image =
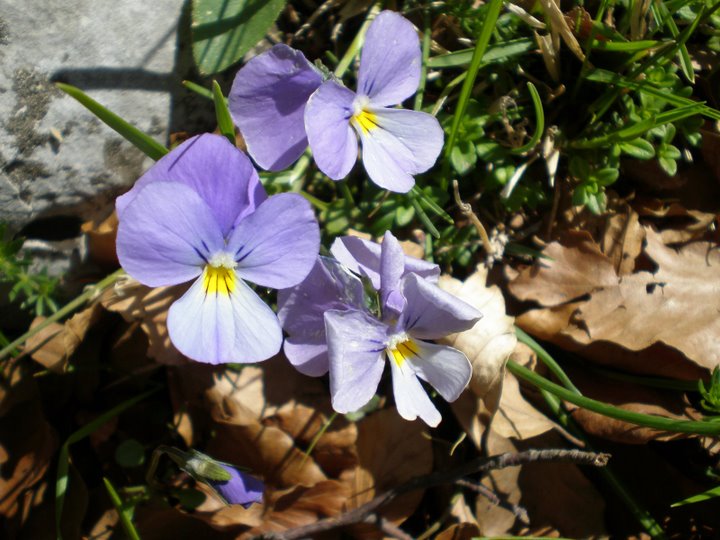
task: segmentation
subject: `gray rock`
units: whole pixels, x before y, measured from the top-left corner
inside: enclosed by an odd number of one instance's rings
[[[108,212],[113,198],[126,190],[152,162],[78,103],[55,88],[50,81],[63,81],[79,87],[96,100],[165,144],[170,129],[192,130],[205,121],[208,109],[191,105],[191,99],[180,83],[192,70],[187,47],[178,40],[177,29],[185,8],[182,0],[122,0],[0,0],[0,218],[16,232],[38,218],[69,216],[89,219]]]

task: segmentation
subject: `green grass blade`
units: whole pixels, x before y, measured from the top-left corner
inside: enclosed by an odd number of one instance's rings
[[[219,85],[216,80],[213,80],[213,97],[217,122],[220,132],[235,146],[235,128],[233,120],[227,105],[227,101]]]
[[[617,86],[637,91],[660,98],[671,104],[679,107],[699,104],[699,102],[693,100],[685,97],[670,93],[658,87],[647,81],[642,80],[634,81],[610,71],[599,69],[594,69],[586,74],[586,79],[591,81],[617,85]],[[704,116],[716,120],[720,120],[720,111],[704,104],[700,112]]]
[[[58,88],[75,99],[89,110],[102,121],[145,154],[153,160],[158,160],[170,151],[151,137],[106,108],[88,96],[82,91],[76,87],[62,83],[55,83]]]
[[[489,43],[490,38],[493,32],[503,4],[503,0],[489,0],[486,17],[476,44],[467,74],[461,89],[460,95],[453,119],[450,134],[445,149],[444,171],[443,178],[444,188],[447,188],[447,181],[451,154],[455,144],[460,124],[465,113],[481,62]]]
[[[533,50],[536,46],[534,41],[529,38],[521,38],[496,44],[488,47],[481,60],[481,67],[492,63],[505,61]],[[465,49],[429,58],[427,64],[429,68],[440,69],[467,66],[472,60],[475,49]]]
[[[621,42],[611,41],[594,40],[591,45],[592,49],[600,51],[629,53],[642,52],[660,46],[661,42],[654,40],[625,41]]]
[[[213,100],[214,96],[212,91],[196,83],[187,80],[183,80],[182,83],[185,87],[201,96],[211,100]]]
[[[508,361],[507,367],[513,374],[562,399],[578,406],[605,416],[641,426],[669,432],[716,436],[720,435],[720,423],[696,421],[681,421],[629,411],[580,395],[573,391],[558,385],[530,370],[512,361]]]
[[[644,134],[651,129],[664,124],[678,121],[695,115],[702,114],[704,103],[693,103],[695,104],[680,107],[667,111],[662,112],[651,118],[592,139],[583,139],[571,142],[568,146],[578,149],[589,149],[603,147],[613,143],[631,140]]]
[[[680,34],[679,30],[673,18],[664,2],[659,0],[655,0],[652,6],[653,11],[658,15],[662,22],[668,29],[673,38],[677,39]],[[695,82],[694,72],[691,59],[685,43],[681,43],[678,49],[678,58],[681,69],[686,79],[692,84]]]
[[[62,540],[61,529],[62,513],[69,480],[69,446],[85,438],[95,431],[104,424],[124,411],[158,391],[157,388],[141,394],[125,401],[99,416],[69,436],[60,449],[56,477],[56,486],[55,499],[56,503],[55,512],[55,517],[56,533],[58,540]]]
[[[572,391],[577,395],[581,395],[581,393],[550,354],[537,342],[528,334],[518,327],[514,327],[518,340],[531,348],[536,353],[538,357],[558,379],[566,388]]]
[[[685,505],[704,501],[710,499],[720,497],[720,486],[717,486],[706,491],[692,496],[672,504],[671,507],[673,508]]]
[[[412,194],[416,196],[423,205],[449,224],[449,225],[453,225],[454,221],[452,217],[430,197],[423,192],[416,184],[411,190]]]
[[[436,238],[440,238],[440,233],[434,225],[419,202],[417,196],[412,190],[407,194],[410,201],[418,216],[431,235]]]
[[[136,530],[129,514],[124,507],[122,500],[112,484],[108,478],[104,477],[102,478],[109,496],[119,516],[120,522],[128,537],[132,540],[140,540],[140,537]]]
[[[512,152],[518,154],[523,154],[533,149],[539,143],[544,131],[544,112],[539,94],[535,86],[532,82],[528,82],[527,85],[533,104],[535,112],[536,124],[536,128],[534,133],[530,140],[524,145],[518,148],[513,149]]]

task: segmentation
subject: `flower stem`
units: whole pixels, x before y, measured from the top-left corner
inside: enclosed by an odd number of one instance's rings
[[[0,350],[0,360],[4,359],[8,356],[18,347],[53,323],[56,322],[77,309],[87,302],[92,300],[106,289],[115,283],[124,273],[123,269],[119,269],[102,280],[93,286],[87,287],[85,291],[60,309],[52,315],[16,339]]]

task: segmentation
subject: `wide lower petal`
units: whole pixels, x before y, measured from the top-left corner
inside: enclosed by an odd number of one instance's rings
[[[224,246],[222,232],[209,207],[194,190],[187,186],[173,182],[155,182],[142,189],[125,209],[119,221],[116,248],[120,264],[129,275],[145,285],[153,287],[174,285],[188,281],[198,276],[207,260]]]
[[[410,274],[403,278],[402,288],[403,294],[407,301],[407,306],[402,315],[401,326],[404,330],[421,339],[436,339],[472,328],[477,321],[482,317],[481,313],[472,306],[453,295],[439,288],[436,284],[430,283],[416,275]]]
[[[380,290],[381,282],[380,272],[381,244],[353,236],[346,236],[335,239],[331,247],[331,253],[337,260],[352,271],[359,275],[364,275],[368,277],[376,290]],[[404,256],[404,273],[415,273],[428,280],[436,282],[440,273],[439,265],[412,257]]]
[[[412,421],[419,417],[427,424],[432,427],[436,427],[443,418],[430,399],[409,362],[405,362],[401,366],[391,358],[390,362],[392,374],[393,391],[398,412],[404,419]]]
[[[243,220],[237,225],[228,242],[227,251],[233,254],[237,265],[237,271],[241,277],[259,285],[280,289],[294,286],[301,282],[309,273],[317,259],[320,241],[319,227],[313,211],[309,203],[299,194],[283,193],[271,197],[258,207],[254,213]]]
[[[331,310],[325,314],[329,361],[330,387],[333,408],[340,413],[354,412],[364,406],[375,394],[384,369],[384,356],[386,333],[386,327],[365,313],[358,311],[341,311]]]
[[[460,351],[451,347],[429,343],[418,340],[413,340],[416,352],[409,360],[417,376],[429,383],[447,402],[455,401],[467,386],[472,375],[472,367],[466,356]]]
[[[282,342],[282,332],[277,318],[273,312],[247,284],[236,274],[230,292],[217,291],[207,293],[203,277],[196,280],[187,292],[169,308],[167,325],[171,341],[182,354],[196,361],[213,364],[234,363],[253,363],[268,359],[279,352]]]
[[[267,51],[253,58],[238,71],[228,98],[229,109],[245,140],[249,153],[261,168],[274,171],[285,169],[301,156],[308,143],[305,132],[304,119],[305,106],[310,96],[322,84],[322,76],[308,61],[301,52],[279,43]]]
[[[353,102],[356,96],[353,92],[333,81],[327,81],[310,97],[305,110],[305,127],[310,147],[315,161],[321,171],[333,180],[339,180],[348,175],[357,159],[358,151],[357,138],[350,125],[350,119],[353,113]]]
[[[236,222],[254,211],[256,207],[266,199],[267,195],[249,158],[222,136],[211,134],[203,134],[189,139],[162,158],[141,177],[130,191],[117,199],[116,204],[119,217],[122,221],[125,209],[144,187],[155,182],[177,182],[188,186],[198,193],[212,211],[225,237],[229,234]]]
[[[363,163],[372,181],[381,187],[396,192],[408,192],[414,184],[413,175],[426,171],[434,165],[443,145],[444,133],[437,119],[430,114],[409,110],[372,107],[367,110],[373,115],[374,126],[368,130],[360,130],[363,153]]]
[[[421,50],[418,36],[413,24],[397,13],[390,11],[382,11],[375,19],[368,30],[362,51],[358,79],[358,93],[370,97],[373,102],[381,106],[396,105],[415,93],[419,85],[421,69]]]

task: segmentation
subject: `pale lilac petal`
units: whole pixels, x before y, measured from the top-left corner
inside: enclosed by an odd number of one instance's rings
[[[211,209],[222,230],[223,236],[227,236],[235,224],[246,215],[250,214],[267,196],[257,174],[248,157],[229,142],[225,137],[212,134],[204,134],[189,139],[162,158],[141,177],[130,191],[117,199],[116,206],[120,220],[122,220],[125,209],[144,187],[155,182],[176,182],[186,185],[195,190]]]
[[[408,304],[402,316],[401,327],[413,336],[422,339],[436,339],[471,328],[483,316],[480,312],[470,305],[435,285],[414,274],[409,274],[403,278],[402,290]]]
[[[370,108],[369,111],[375,116],[374,121],[377,126],[369,130],[359,130],[363,150],[362,154],[363,164],[372,181],[381,187],[391,191],[404,193],[410,190],[415,183],[412,175],[427,171],[434,165],[443,145],[444,133],[437,119],[431,115],[423,112],[400,109]]]
[[[329,365],[324,328],[323,335],[312,338],[305,336],[293,337],[289,337],[285,339],[283,347],[284,352],[289,361],[298,371],[304,375],[314,377],[319,377],[325,375],[329,369]]]
[[[383,11],[375,19],[368,30],[362,52],[358,77],[358,93],[370,97],[373,102],[381,106],[397,105],[416,92],[419,84],[421,69],[421,50],[418,36],[413,24],[397,13],[390,11]]]
[[[364,312],[358,311],[341,311],[331,310],[325,314],[329,361],[330,387],[333,408],[338,412],[345,413],[356,411],[365,405],[375,394],[384,369],[384,357],[386,333],[386,327]]]
[[[268,359],[279,352],[282,342],[282,330],[275,314],[246,283],[236,274],[234,288],[230,294],[220,293],[206,294],[202,276],[198,278],[186,293],[169,308],[167,323],[170,339],[177,349],[186,356],[196,361],[213,364],[234,363],[253,363]]]
[[[380,277],[381,284],[380,291],[380,298],[383,309],[383,316],[386,317],[390,315],[387,311],[392,311],[394,316],[398,316],[402,312],[405,307],[405,302],[403,296],[399,290],[401,278],[404,272],[405,268],[404,260],[405,256],[398,241],[390,231],[386,231],[381,246]]]
[[[290,193],[283,193],[271,197],[258,207],[254,213],[244,219],[237,225],[228,242],[227,250],[234,255],[239,275],[245,279],[257,284],[274,288],[286,288],[298,284],[308,275],[314,264],[318,255],[320,240],[319,227],[311,206],[302,196]]]
[[[408,361],[411,363],[417,376],[426,381],[448,402],[455,401],[467,386],[472,374],[472,367],[464,353],[451,347],[429,343],[418,340],[413,340],[418,350]]]
[[[356,274],[368,277],[376,290],[380,290],[381,282],[380,273],[381,245],[371,241],[352,236],[336,238],[331,247],[331,253],[337,260]],[[438,279],[440,272],[439,265],[412,257],[404,256],[404,263],[405,273],[415,273],[428,280],[434,282]]]
[[[289,337],[285,340],[284,351],[289,360],[301,373],[311,376],[321,376],[328,372],[327,347],[326,343],[324,313],[332,309],[364,309],[364,303],[362,282],[335,260],[325,257],[319,257],[308,276],[300,284],[295,287],[278,291],[278,318]]]
[[[249,508],[253,503],[261,503],[263,500],[263,495],[265,487],[263,482],[251,475],[229,465],[217,463],[222,467],[231,475],[231,479],[224,481],[206,480],[228,504],[237,504],[241,505],[245,508]]]
[[[400,366],[394,360],[390,359],[394,397],[398,412],[404,419],[412,421],[419,417],[427,424],[432,427],[436,427],[442,419],[441,415],[432,402],[420,382],[412,366],[406,361]]]
[[[267,51],[253,58],[238,71],[228,98],[229,109],[246,142],[248,151],[257,164],[264,169],[275,171],[285,169],[301,156],[308,144],[304,124],[304,113],[306,104],[310,96],[322,83],[322,76],[308,61],[301,52],[279,43]]]
[[[305,112],[305,127],[310,147],[312,151],[314,160],[321,171],[333,180],[338,180],[346,177],[357,160],[358,150],[357,138],[350,125],[350,119],[353,113],[353,101],[356,97],[353,92],[332,81],[327,81],[310,97]]]
[[[175,183],[157,182],[143,188],[127,207],[119,222],[116,249],[121,266],[131,276],[145,285],[152,287],[174,285],[188,281],[198,276],[209,257],[223,247],[223,238],[221,230],[210,209],[197,193],[189,187]]]

